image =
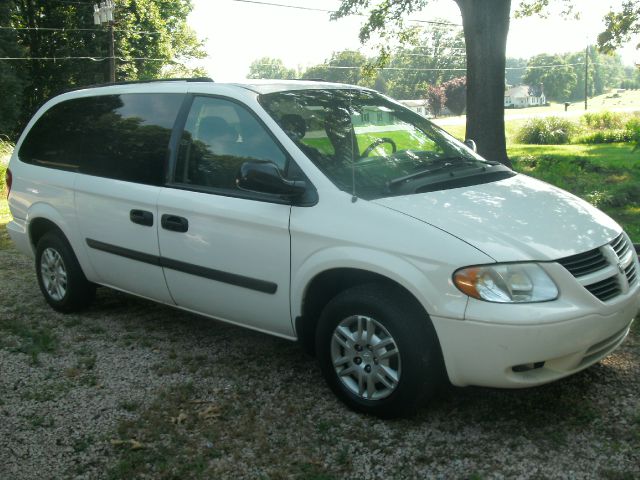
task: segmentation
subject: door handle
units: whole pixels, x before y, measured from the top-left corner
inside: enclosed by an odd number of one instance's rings
[[[146,226],[153,226],[153,216],[152,212],[141,210],[134,209],[130,211],[130,221],[134,223]]]
[[[188,232],[188,221],[186,218],[174,215],[163,214],[161,218],[161,224],[162,228],[172,231],[181,232]]]

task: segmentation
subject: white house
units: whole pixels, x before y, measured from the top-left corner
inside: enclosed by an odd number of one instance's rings
[[[418,100],[399,100],[399,104],[400,103],[411,110],[425,117],[426,118],[430,118],[432,115],[429,108],[429,104],[428,100],[424,99]]]
[[[505,91],[504,98],[504,108],[525,108],[527,107],[544,105],[547,102],[541,85],[537,86],[520,85],[518,86],[510,87]]]

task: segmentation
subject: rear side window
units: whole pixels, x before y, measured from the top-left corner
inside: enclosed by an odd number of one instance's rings
[[[73,99],[57,104],[47,111],[36,123],[28,134],[19,151],[19,158],[26,162],[54,168],[76,171],[86,174],[145,184],[158,185],[164,183],[164,166],[173,125],[184,96],[180,94],[123,94]]]

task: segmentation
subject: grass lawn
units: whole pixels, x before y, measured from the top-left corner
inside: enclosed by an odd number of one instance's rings
[[[6,191],[5,180],[6,164],[0,162],[0,250],[2,250],[10,247],[11,243],[6,229],[6,225],[10,220],[11,217],[6,199],[7,192]]]

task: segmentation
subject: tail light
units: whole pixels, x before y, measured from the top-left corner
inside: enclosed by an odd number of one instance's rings
[[[7,199],[8,197],[11,189],[12,183],[12,174],[10,170],[11,169],[7,169],[5,174],[5,178],[7,193]]]

